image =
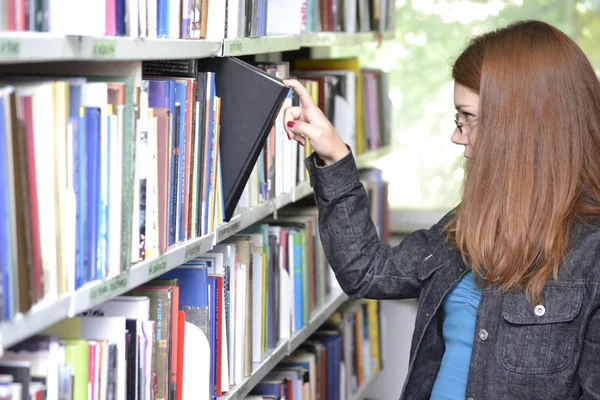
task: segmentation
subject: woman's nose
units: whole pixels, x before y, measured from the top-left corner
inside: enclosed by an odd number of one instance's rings
[[[461,133],[459,129],[457,128],[456,128],[453,133],[451,137],[451,141],[455,144],[460,145],[467,145],[468,143],[468,139],[466,134]]]

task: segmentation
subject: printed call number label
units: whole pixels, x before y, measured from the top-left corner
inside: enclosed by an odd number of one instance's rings
[[[225,239],[238,232],[241,224],[241,223],[240,219],[236,221],[228,224],[224,226],[218,230],[218,234],[217,236],[219,241],[221,241]]]
[[[91,289],[90,298],[91,302],[94,304],[98,303],[105,299],[116,297],[120,293],[127,289],[128,285],[128,274],[124,274],[108,280],[98,285]]]
[[[0,58],[18,57],[20,54],[20,43],[18,40],[10,39],[4,39],[0,41]]]
[[[243,41],[236,40],[238,41],[233,41],[229,43],[229,53],[234,54],[238,54],[243,52]]]
[[[155,278],[167,272],[167,262],[166,257],[162,256],[155,259],[157,260],[152,261],[150,265],[149,266],[148,275],[148,279],[150,280]]]
[[[96,40],[93,45],[93,50],[92,55],[96,58],[114,58],[116,54],[116,47],[114,41],[100,40]]]

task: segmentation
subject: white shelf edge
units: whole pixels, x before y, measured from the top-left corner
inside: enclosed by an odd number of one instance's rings
[[[305,178],[305,181],[298,185],[295,190],[294,193],[293,202],[299,201],[300,200],[304,198],[313,193],[313,190],[310,184],[310,180],[307,178]]]
[[[130,60],[134,59],[149,60],[181,59],[190,58],[205,58],[218,56],[221,50],[222,42],[218,41],[182,39],[159,39],[137,38],[91,37],[82,37],[80,52],[82,59],[87,60]],[[108,57],[102,55],[102,49],[103,45],[108,51],[114,46],[114,56]],[[144,56],[138,56],[132,59],[132,54]]]
[[[214,57],[220,54],[222,46],[222,41],[178,39],[140,38],[101,36],[95,37],[32,32],[0,32],[0,64],[43,62],[52,61],[112,61],[177,59]]]
[[[376,371],[372,373],[371,374],[367,379],[358,389],[355,393],[351,394],[350,399],[353,400],[362,400],[367,391],[370,389],[377,379],[378,376],[381,371]]]
[[[299,185],[294,191],[265,202],[242,213],[219,227],[213,233],[172,246],[161,256],[135,264],[127,271],[115,277],[102,281],[91,282],[74,292],[61,295],[58,299],[34,305],[31,310],[23,314],[17,314],[12,320],[0,322],[0,353],[5,349],[40,332],[65,318],[73,317],[95,306],[125,293],[184,263],[209,251],[213,245],[222,241],[265,218],[280,209],[312,193],[312,189],[308,180]],[[357,165],[366,159],[375,159],[390,149],[383,148],[376,151],[376,155],[368,153],[356,157]],[[296,348],[299,344],[290,344],[291,348]],[[297,339],[291,338],[290,343],[296,343]],[[313,318],[317,318],[321,314],[316,314]]]
[[[240,56],[297,50],[303,47],[324,47],[353,45],[379,41],[379,34],[383,40],[394,37],[394,32],[368,32],[352,33],[332,32],[304,33],[300,35],[272,36],[253,38],[226,39],[217,41],[184,39],[140,38],[105,36],[96,37],[35,32],[0,32],[0,64],[29,63],[57,61],[113,61],[136,60],[191,59],[224,56]]]
[[[287,341],[284,340],[279,343],[276,348],[268,352],[266,357],[262,362],[257,365],[253,365],[253,371],[251,375],[243,379],[241,383],[235,386],[228,392],[219,398],[219,400],[242,400],[273,368],[285,358],[287,347]]]
[[[337,292],[331,294],[328,302],[321,306],[310,319],[309,324],[289,339],[280,342],[276,348],[270,351],[264,361],[254,367],[251,375],[243,379],[241,383],[235,386],[228,392],[219,398],[219,400],[242,400],[275,366],[294,351],[324,323],[348,298],[344,293]]]

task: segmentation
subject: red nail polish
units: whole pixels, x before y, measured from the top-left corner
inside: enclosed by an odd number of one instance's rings
[[[296,123],[292,121],[288,121],[287,124],[287,125],[289,128],[293,128],[295,124]]]

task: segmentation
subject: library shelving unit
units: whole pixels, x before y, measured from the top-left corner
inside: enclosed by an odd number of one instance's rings
[[[213,41],[201,40],[141,39],[118,37],[92,37],[63,35],[29,32],[0,32],[0,64],[39,63],[57,61],[127,61],[177,59],[193,59],[213,57],[254,55],[297,50],[303,47],[324,47],[353,45],[378,41],[394,37],[392,32],[347,34],[343,33],[309,33],[300,35],[237,39],[233,40]],[[75,316],[99,304],[123,294],[211,250],[214,245],[271,215],[276,215],[278,210],[310,195],[313,190],[306,180],[290,192],[265,202],[244,212],[218,227],[213,233],[172,246],[164,255],[135,264],[129,270],[111,279],[89,283],[74,292],[64,294],[52,303],[35,305],[26,314],[17,314],[12,320],[0,322],[0,356],[3,350],[36,334],[64,319]],[[294,351],[322,325],[348,298],[342,291],[334,291],[320,309],[312,315],[309,324],[288,339],[281,342],[267,354],[263,362],[253,366],[253,373],[224,395],[221,399],[241,399],[283,359]],[[356,156],[357,166],[362,167],[391,151],[388,146],[371,153]]]

